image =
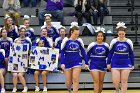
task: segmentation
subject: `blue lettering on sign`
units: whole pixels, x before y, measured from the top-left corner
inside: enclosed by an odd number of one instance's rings
[[[48,62],[49,68],[51,66],[51,62]]]
[[[36,49],[34,50],[33,50],[32,54],[35,55],[37,55],[38,54]]]
[[[44,61],[44,57],[40,57],[39,60],[40,62],[40,60]]]
[[[18,57],[18,62],[20,62],[20,59]]]

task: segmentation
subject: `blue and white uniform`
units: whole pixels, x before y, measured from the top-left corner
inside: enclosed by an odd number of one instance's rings
[[[12,38],[8,37],[6,39],[0,38],[0,48],[5,50],[6,51],[5,56],[5,58],[9,57],[10,51],[10,44],[14,43],[13,42]]]
[[[109,45],[108,44],[104,42],[101,44],[95,43],[97,42],[93,42],[91,43],[90,43],[87,50],[88,50],[87,55],[89,61],[90,59],[90,62],[89,67],[91,71],[94,70],[102,71],[106,71],[107,66],[106,62],[107,64],[106,59],[108,55],[109,49]]]
[[[6,68],[5,61],[4,62],[5,58],[5,53],[4,49],[0,49],[0,69],[5,69]]]
[[[7,37],[11,37],[14,41],[17,37],[18,39],[19,32],[18,34],[18,29],[16,25],[15,26],[14,24],[13,29],[9,30],[7,33]]]
[[[85,64],[88,64],[88,62],[87,62],[87,56],[85,50],[84,50],[84,44],[81,38],[79,38],[75,40],[72,40],[73,39],[67,38],[66,36],[63,40],[61,45],[61,57],[60,60],[61,60],[61,64],[64,64],[65,65],[65,69],[70,69],[75,67],[82,67],[83,63],[82,63],[82,58],[81,58],[81,55],[82,55],[85,61]],[[81,52],[81,55],[80,55],[80,52]]]
[[[131,40],[126,38],[124,41],[119,41],[119,38],[116,38],[112,40],[110,44],[110,51],[108,57],[107,64],[111,64],[111,68],[114,69],[132,69],[132,66],[134,66],[134,57],[133,48],[133,44]]]
[[[56,38],[55,43],[55,48],[57,48],[61,50],[61,44],[63,39],[61,37],[57,37],[59,38]]]
[[[41,40],[45,41],[44,42],[44,47],[48,47],[49,48],[53,47],[53,42],[51,38],[42,36],[43,37],[38,38],[36,41],[36,45],[37,47],[37,43]]]
[[[28,37],[24,37],[26,38],[22,40],[19,38],[21,37],[17,38],[14,40],[15,44],[18,40],[21,40],[21,44],[25,44],[25,43],[29,44],[29,49],[31,49],[32,43],[30,38]]]
[[[34,33],[34,29],[30,27],[28,29],[27,27],[26,35],[25,36],[30,38],[32,42],[34,41],[36,37],[35,37]]]
[[[59,38],[59,36],[58,32],[56,28],[52,26],[49,30],[48,28],[48,37],[52,38],[53,42],[55,42],[55,40],[58,36]]]

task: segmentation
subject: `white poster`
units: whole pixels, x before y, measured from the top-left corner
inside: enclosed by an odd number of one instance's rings
[[[29,67],[32,69],[47,70],[52,71],[56,71],[57,70],[58,62],[59,53],[59,49],[55,49],[43,47],[40,47],[32,46],[30,56],[29,63]]]
[[[10,55],[8,65],[8,71],[15,72],[27,72],[28,68],[28,63],[29,49],[29,44],[21,44],[13,43],[12,45],[11,43],[10,50]]]

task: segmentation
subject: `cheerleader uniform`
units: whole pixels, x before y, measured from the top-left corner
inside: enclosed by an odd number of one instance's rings
[[[29,44],[29,49],[31,49],[32,43],[30,38],[29,37],[25,37],[25,39],[21,40],[21,44]],[[21,38],[16,38],[14,42],[16,43],[16,41],[17,41]]]
[[[85,53],[84,46],[83,42],[81,38],[75,39],[77,40],[72,40],[66,37],[65,37],[62,42],[61,47],[61,56],[60,61],[61,59],[61,64],[64,64],[65,65],[65,69],[71,69],[75,67],[82,67],[83,63],[82,65],[82,59],[80,55],[80,51],[81,53],[81,54],[83,57],[85,61],[85,65],[86,63],[88,66],[86,51]]]
[[[92,42],[90,45],[89,43],[88,50],[87,54],[88,60],[91,59],[90,61],[89,68],[91,71],[93,70],[104,71],[102,72],[106,71],[107,66],[106,61],[106,59],[108,55],[109,49],[109,45],[106,43],[99,44],[95,42]]]
[[[119,38],[116,38],[112,40],[110,44],[110,51],[108,57],[107,64],[111,64],[111,68],[114,69],[132,69],[132,66],[134,66],[134,57],[133,48],[133,44],[131,40],[126,38],[124,41],[119,41]]]
[[[5,60],[4,62],[5,58],[5,53],[4,49],[0,49],[0,69],[5,69],[6,67],[5,62],[4,64]]]
[[[35,37],[36,38],[34,34],[34,29],[30,27],[28,29],[27,27],[26,35],[25,36],[30,38],[32,42],[35,41]]]
[[[61,50],[61,44],[63,39],[61,37],[57,37],[59,38],[56,38],[55,43],[55,48],[57,48]]]
[[[18,39],[18,29],[16,25],[14,25],[14,29],[8,31],[7,36],[7,37],[11,37],[14,41],[17,37]]]
[[[45,41],[44,42],[44,47],[48,47],[49,48],[53,47],[53,42],[51,38],[42,36],[43,37],[38,38],[36,41],[36,45],[37,47],[37,43],[41,40]]]
[[[10,53],[10,44],[14,43],[13,42],[12,38],[8,37],[7,38],[7,39],[0,38],[0,48],[5,50],[6,51],[5,56],[5,58],[8,58]]]
[[[49,30],[48,28],[48,37],[52,38],[53,42],[55,42],[55,40],[58,36],[59,38],[59,35],[56,28],[52,26]]]

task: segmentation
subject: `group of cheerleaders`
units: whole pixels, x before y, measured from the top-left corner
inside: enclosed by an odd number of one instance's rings
[[[121,22],[118,23],[116,28],[118,35],[118,37],[113,39],[110,44],[105,43],[106,38],[106,34],[101,31],[99,31],[95,34],[96,39],[88,45],[87,52],[85,50],[83,41],[80,37],[79,39],[80,29],[77,23],[73,22],[71,25],[70,30],[68,34],[68,36],[66,36],[66,28],[62,26],[63,27],[60,27],[58,34],[54,27],[52,26],[51,21],[51,15],[46,13],[45,18],[46,25],[44,25],[41,29],[40,33],[41,33],[40,37],[36,40],[34,38],[34,32],[32,28],[28,26],[30,21],[27,15],[24,19],[24,26],[22,26],[18,28],[14,25],[13,24],[12,19],[9,17],[5,18],[5,24],[4,28],[1,29],[0,48],[0,75],[1,93],[5,93],[4,83],[4,79],[6,72],[9,55],[10,49],[10,43],[20,43],[18,44],[28,43],[30,46],[35,45],[40,47],[59,48],[60,50],[60,54],[59,58],[61,63],[61,67],[66,77],[65,81],[67,89],[68,89],[68,93],[72,93],[71,89],[73,85],[73,93],[78,93],[80,73],[83,65],[85,69],[90,71],[92,78],[94,82],[94,93],[102,93],[104,77],[107,71],[107,69],[111,71],[112,75],[112,79],[115,89],[115,93],[126,93],[127,89],[127,85],[128,79],[130,73],[134,68],[134,61],[133,44],[131,40],[125,37],[127,26],[126,28],[125,23]],[[42,91],[47,92],[47,76],[49,72],[50,71],[44,70],[36,70],[34,73],[35,86],[35,90],[36,92],[40,91],[39,84],[39,78],[38,78],[41,73],[42,76],[43,86],[44,86]],[[16,73],[12,72],[13,78],[13,89],[12,91],[13,93],[17,91],[17,88],[18,78],[22,84],[24,88],[22,92],[27,92],[28,90],[26,83],[25,77],[25,73],[21,72]],[[86,64],[83,64],[82,60],[82,56],[83,58]]]

